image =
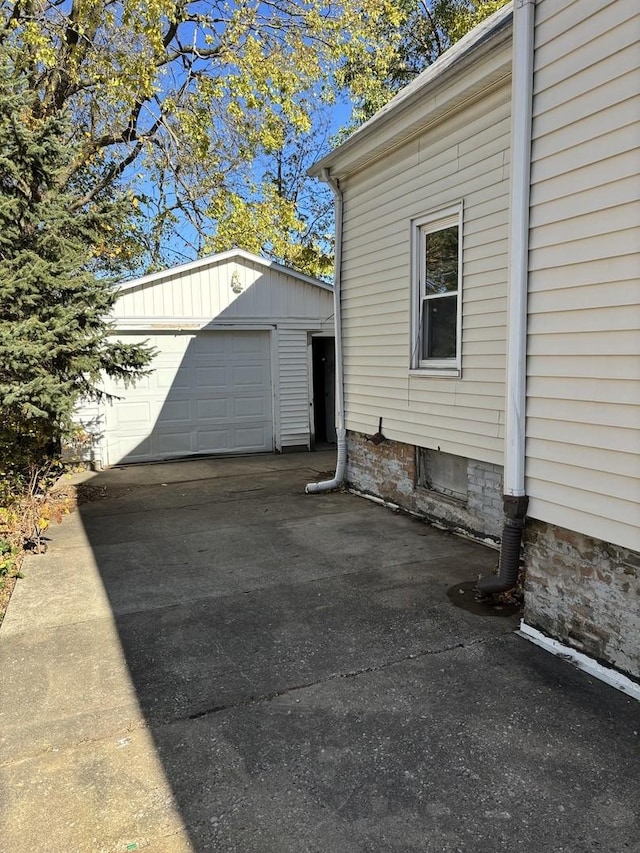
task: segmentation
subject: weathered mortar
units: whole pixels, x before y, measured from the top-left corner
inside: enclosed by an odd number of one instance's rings
[[[525,619],[528,624],[595,658],[636,678],[640,678],[640,554],[593,538],[546,523],[529,519],[525,530],[524,551],[527,574],[525,593]]]
[[[349,431],[347,435],[347,458],[346,479],[349,486],[360,491],[377,496],[450,527],[462,530],[479,537],[499,540],[502,526],[502,470],[499,466],[468,459],[467,501],[458,501],[416,485],[416,449],[413,445],[387,440],[377,446],[367,440],[364,434]]]

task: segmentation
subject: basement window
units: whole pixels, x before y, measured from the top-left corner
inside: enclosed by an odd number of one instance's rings
[[[468,462],[467,458],[435,450],[423,448],[417,448],[417,486],[424,488],[454,500],[466,502],[468,494]]]

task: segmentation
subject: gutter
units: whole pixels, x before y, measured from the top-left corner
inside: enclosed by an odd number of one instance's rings
[[[393,98],[357,129],[340,145],[315,163],[308,171],[309,175],[325,180],[322,176],[326,169],[332,169],[334,174],[340,176],[350,171],[349,160],[355,150],[362,150],[364,146],[370,146],[390,128],[395,132],[402,124],[403,116],[415,106],[424,104],[427,97],[437,90],[439,106],[444,106],[448,98],[447,81],[498,48],[511,37],[510,29],[513,3],[509,3],[495,12],[443,53],[437,60],[397,93]],[[406,141],[407,136],[389,142],[390,146]]]
[[[335,248],[334,271],[334,315],[335,345],[336,425],[337,447],[337,457],[336,470],[333,479],[314,483],[306,484],[305,491],[308,495],[338,489],[343,483],[346,465],[346,434],[344,412],[344,396],[341,321],[341,270],[343,215],[343,195],[338,183],[331,175],[328,168],[323,168],[321,177],[323,181],[329,185],[334,193],[335,203]]]
[[[535,0],[516,0],[514,7],[512,93],[512,146],[511,198],[507,362],[505,464],[504,475],[504,522],[498,575],[484,578],[477,583],[480,593],[492,594],[509,590],[517,584],[522,535],[524,530],[528,503],[525,488],[525,443],[527,316],[530,182],[535,10]]]

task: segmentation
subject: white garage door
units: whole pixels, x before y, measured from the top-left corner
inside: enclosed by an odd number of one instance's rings
[[[106,405],[105,441],[106,464],[157,460],[194,454],[273,451],[272,398],[269,332],[216,331],[193,334],[172,333],[149,335],[118,335],[125,342],[149,341],[159,352],[153,363],[153,372],[128,390],[116,385],[108,390],[122,398]]]

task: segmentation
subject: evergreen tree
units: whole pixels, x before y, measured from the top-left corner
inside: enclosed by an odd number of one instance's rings
[[[107,275],[126,243],[128,213],[132,210],[130,198],[116,196],[112,187],[79,207],[87,174],[77,173],[72,180],[60,180],[75,158],[65,114],[39,115],[35,94],[7,59],[0,66],[0,436],[3,463],[21,448],[20,458],[38,462],[38,454],[54,446],[70,426],[73,410],[79,399],[99,397],[102,373],[128,381],[142,375],[152,353],[145,347],[121,344],[109,339],[110,324],[105,320],[117,296]]]

